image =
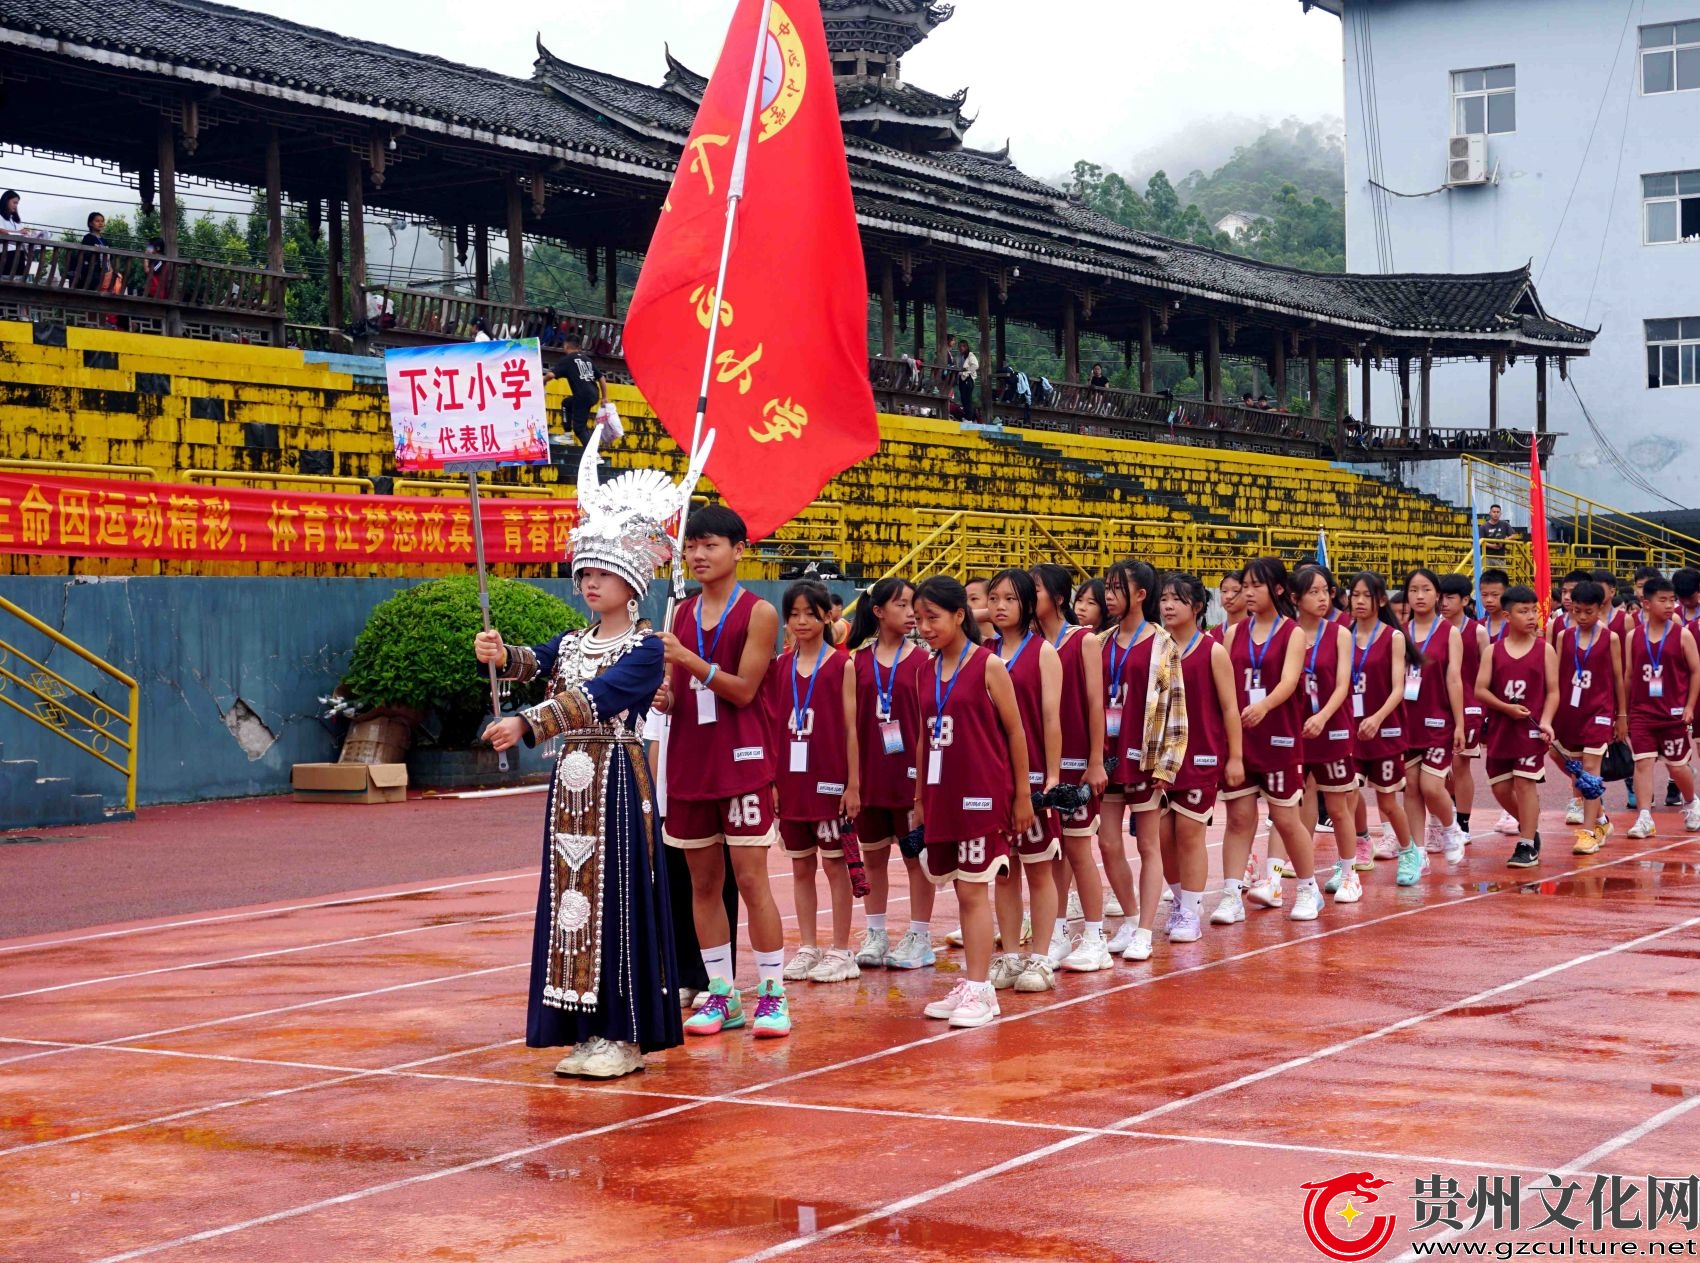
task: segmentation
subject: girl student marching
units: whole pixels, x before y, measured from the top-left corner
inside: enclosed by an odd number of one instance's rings
[[[1164,794],[1184,765],[1188,729],[1179,647],[1159,623],[1157,580],[1152,567],[1141,561],[1122,561],[1111,567],[1106,579],[1106,601],[1119,626],[1105,637],[1103,655],[1106,671],[1106,746],[1120,761],[1103,800],[1098,838],[1106,872],[1126,907],[1133,895],[1130,871],[1125,853],[1125,820],[1131,812],[1141,864],[1137,913],[1125,919],[1106,949],[1134,962],[1150,959],[1155,922],[1165,885],[1161,860],[1160,821]]]
[[[890,577],[878,581],[857,604],[847,644],[854,653],[858,749],[861,760],[861,810],[856,823],[870,890],[864,901],[868,926],[857,956],[858,966],[912,969],[935,964],[929,926],[935,894],[917,856],[903,855],[909,890],[909,921],[905,935],[892,947],[887,925],[890,886],[889,861],[896,842],[908,834],[916,786],[916,754],[921,738],[919,690],[929,665],[927,652],[912,642],[914,586],[902,578]]]
[[[1301,732],[1307,795],[1301,814],[1306,831],[1315,836],[1316,806],[1311,793],[1321,797],[1335,826],[1337,857],[1322,889],[1338,902],[1354,903],[1362,898],[1361,882],[1355,869],[1356,844],[1347,824],[1354,819],[1358,805],[1358,775],[1354,754],[1352,717],[1347,704],[1351,686],[1351,636],[1346,627],[1332,620],[1335,585],[1331,573],[1320,564],[1300,565],[1293,578],[1300,632],[1304,645],[1304,720]]]
[[[1371,570],[1356,574],[1350,586],[1350,605],[1353,617],[1349,715],[1356,726],[1355,747],[1358,772],[1376,796],[1379,816],[1397,841],[1394,853],[1399,859],[1397,884],[1412,885],[1422,873],[1421,852],[1411,844],[1413,836],[1404,803],[1407,774],[1404,756],[1408,743],[1404,697],[1407,643],[1391,612],[1384,578]]]
[[[1103,631],[1106,617],[1104,605],[1104,581],[1100,578],[1091,578],[1084,581],[1074,595],[1072,607],[1072,619],[1074,623],[1095,633]]]
[[[922,582],[914,597],[918,630],[935,656],[920,682],[922,740],[917,749],[915,818],[924,830],[924,871],[935,886],[953,882],[959,905],[965,952],[964,970],[950,993],[925,1007],[925,1014],[959,1027],[980,1027],[999,1016],[999,1002],[989,979],[994,936],[989,885],[1010,867],[1013,837],[1027,833],[1034,821],[1028,778],[1028,751],[1013,687],[1003,663],[980,643],[964,587],[954,579],[938,575]]]
[[[1219,583],[1218,594],[1224,615],[1224,622],[1211,629],[1207,634],[1218,642],[1222,642],[1227,628],[1245,620],[1246,606],[1243,588],[1244,572],[1243,567],[1225,572]]]
[[[1414,828],[1423,829],[1423,851],[1442,851],[1448,864],[1462,861],[1466,839],[1456,823],[1455,810],[1446,782],[1455,756],[1463,751],[1466,739],[1462,669],[1464,654],[1461,631],[1446,620],[1439,610],[1440,580],[1430,569],[1418,568],[1410,572],[1404,589],[1410,618],[1405,629],[1409,647],[1403,693],[1406,725],[1406,811]],[[1401,864],[1419,862],[1427,869],[1426,853],[1420,861],[1408,860],[1401,854]]]
[[[856,682],[848,657],[834,651],[831,634],[831,596],[824,584],[803,580],[788,587],[781,602],[792,644],[766,676],[767,702],[781,749],[776,782],[780,843],[792,863],[794,899],[799,925],[800,947],[783,971],[784,980],[828,983],[852,980],[861,973],[849,947],[853,892],[844,849],[860,804]],[[832,947],[823,952],[817,942],[818,901],[815,878],[817,854],[825,870],[831,901]]]
[[[1243,784],[1242,737],[1239,708],[1227,649],[1200,630],[1199,622],[1208,606],[1208,594],[1201,581],[1190,574],[1171,572],[1161,580],[1159,604],[1164,628],[1179,647],[1187,722],[1186,759],[1168,794],[1168,807],[1160,823],[1165,874],[1172,875],[1176,894],[1166,929],[1169,942],[1193,942],[1201,937],[1203,896],[1208,874],[1206,828],[1222,784]]]
[[[1281,839],[1299,880],[1291,920],[1315,920],[1324,902],[1313,873],[1314,844],[1301,822],[1298,808],[1303,796],[1302,728],[1308,709],[1302,689],[1305,648],[1295,617],[1286,565],[1276,557],[1259,557],[1246,565],[1244,579],[1247,619],[1226,629],[1224,642],[1232,663],[1243,732],[1246,782],[1226,789],[1227,819],[1223,848],[1225,891],[1211,918],[1216,925],[1243,922],[1245,898],[1268,908],[1283,905],[1280,881],[1271,861],[1264,880],[1245,893],[1241,876],[1257,828],[1256,802],[1260,796],[1268,807],[1272,837]]]
[[[1000,638],[991,646],[1008,671],[1030,760],[1029,793],[1047,793],[1059,783],[1062,739],[1060,711],[1063,675],[1059,650],[1038,631],[1036,583],[1026,570],[1006,569],[994,575],[989,586],[988,609]],[[1054,809],[1037,810],[1032,826],[1013,840],[1018,866],[998,877],[995,889],[997,920],[1005,951],[991,963],[990,978],[994,988],[1036,992],[1054,989],[1054,965],[1048,953],[1059,918],[1054,861],[1061,856],[1061,819]],[[1025,956],[1010,948],[1022,941],[1022,877],[1026,877],[1034,951]]]
[[[1103,888],[1092,846],[1099,827],[1100,803],[1108,782],[1105,770],[1105,723],[1101,647],[1090,623],[1083,627],[1067,620],[1071,582],[1070,570],[1056,563],[1042,563],[1030,571],[1037,588],[1037,630],[1059,655],[1062,679],[1059,706],[1061,737],[1059,772],[1062,784],[1086,786],[1091,800],[1061,818],[1062,854],[1054,866],[1060,900],[1074,877],[1083,928],[1078,943],[1069,938],[1064,916],[1059,914],[1050,945],[1050,962],[1071,972],[1090,972],[1113,967],[1103,928]],[[1080,598],[1091,597],[1084,586]]]

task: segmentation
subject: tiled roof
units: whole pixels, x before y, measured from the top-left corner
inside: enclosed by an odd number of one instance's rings
[[[839,81],[837,93],[841,115],[877,103],[895,112],[922,120],[941,119],[958,131],[966,129],[966,124],[960,113],[966,91],[951,97],[940,96],[904,83],[892,84],[869,80],[851,81]]]

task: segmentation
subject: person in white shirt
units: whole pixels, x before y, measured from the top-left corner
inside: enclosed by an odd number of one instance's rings
[[[959,399],[964,421],[973,421],[977,419],[974,402],[974,390],[979,371],[979,363],[977,355],[973,352],[967,339],[961,339],[959,344],[958,373],[958,383]]]

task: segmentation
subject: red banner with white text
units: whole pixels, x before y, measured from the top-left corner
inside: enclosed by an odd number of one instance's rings
[[[294,491],[33,475],[0,470],[0,549],[11,553],[219,561],[435,564],[473,561],[472,517],[468,501],[446,497],[319,494]],[[483,497],[480,502],[487,559],[491,564],[564,561],[577,515],[577,501]]]

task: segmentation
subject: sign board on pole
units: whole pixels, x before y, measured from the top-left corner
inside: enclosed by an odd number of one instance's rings
[[[385,361],[396,465],[399,471],[436,470],[472,462],[545,463],[549,460],[546,399],[538,340],[472,342],[387,350]]]

